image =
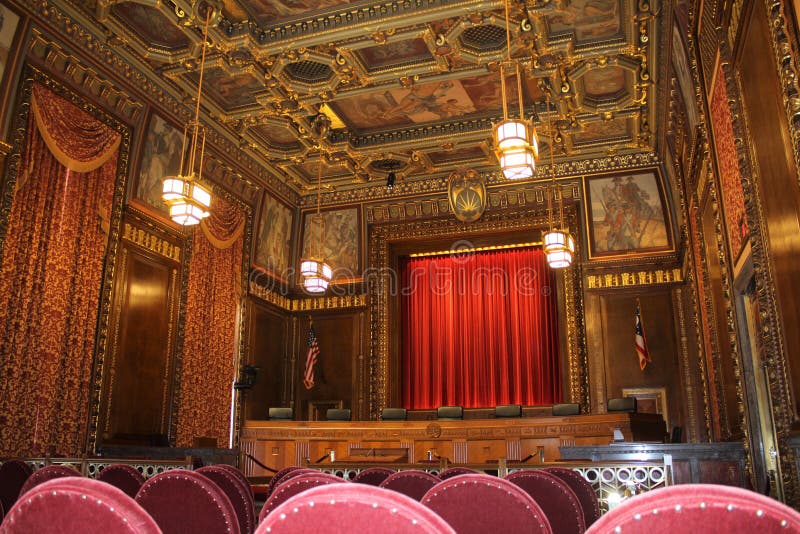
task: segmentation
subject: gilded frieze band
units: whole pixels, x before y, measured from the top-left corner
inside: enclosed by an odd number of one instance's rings
[[[598,275],[587,275],[587,290],[621,287],[644,286],[662,284],[683,283],[683,277],[682,268],[675,268],[669,269],[660,269],[649,271],[631,271]]]

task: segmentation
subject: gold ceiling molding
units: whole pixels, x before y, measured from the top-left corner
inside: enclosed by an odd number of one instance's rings
[[[106,79],[101,78],[95,70],[82,64],[80,58],[63,50],[60,45],[44,36],[39,29],[34,27],[28,47],[29,56],[36,58],[52,72],[64,76],[74,84],[109,108],[114,110],[121,117],[131,122],[138,122],[144,105]]]
[[[106,73],[124,81],[130,86],[137,88],[137,95],[127,95],[139,101],[143,95],[158,105],[161,112],[166,111],[181,122],[189,121],[191,112],[181,101],[171,95],[144,73],[150,69],[144,69],[144,64],[120,55],[121,48],[112,48],[88,30],[77,20],[62,10],[62,6],[55,7],[50,0],[28,0],[24,2],[12,0],[21,10],[32,14],[47,25],[52,33],[66,39],[104,66]],[[296,202],[297,193],[284,182],[276,177],[268,163],[255,160],[241,151],[238,146],[213,128],[208,131],[208,143],[227,156],[229,160],[258,177],[261,183],[266,185],[281,196]],[[243,181],[249,189],[254,189],[253,194],[249,195],[251,203],[256,196],[260,185],[249,178],[240,174],[237,179]],[[41,37],[41,41],[60,51],[58,42]],[[78,56],[70,56],[76,66],[80,64]],[[153,77],[157,79],[158,75],[153,71]],[[206,121],[213,125],[214,121]]]
[[[123,239],[131,242],[143,248],[173,261],[177,262],[181,262],[181,247],[170,242],[142,228],[133,225],[133,224],[126,222],[123,228]]]
[[[665,284],[682,283],[684,279],[682,269],[677,267],[670,269],[660,269],[645,271],[630,271],[587,276],[587,290],[599,289],[631,287],[636,286],[645,286]]]
[[[335,310],[353,308],[362,308],[366,306],[366,295],[332,295],[314,298],[294,297],[282,295],[251,280],[249,284],[249,293],[254,296],[264,301],[274,305],[287,312],[299,312],[312,311]]]

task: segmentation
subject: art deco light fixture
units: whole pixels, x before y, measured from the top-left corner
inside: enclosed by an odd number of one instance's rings
[[[500,63],[501,93],[503,112],[503,121],[495,125],[493,131],[493,137],[496,154],[505,177],[512,180],[531,178],[534,174],[535,160],[538,156],[538,144],[535,131],[529,121],[524,119],[524,106],[522,90],[522,74],[518,63],[513,64],[516,76],[519,107],[519,119],[509,118],[505,75],[507,66],[512,66],[511,53],[510,22],[508,0],[505,0],[505,7],[506,37],[507,43],[507,56],[506,61]]]
[[[185,226],[196,225],[204,218],[208,216],[211,202],[211,191],[202,184],[202,173],[205,142],[205,129],[200,123],[199,119],[203,78],[209,27],[214,14],[214,9],[208,5],[205,21],[194,119],[185,125],[181,156],[181,167],[178,175],[164,177],[163,181],[162,198],[169,207],[170,218],[175,222]],[[191,131],[191,141],[188,158],[185,157],[187,141]],[[199,157],[199,174],[195,176],[195,161]],[[202,141],[199,140],[202,129]],[[185,169],[184,163],[188,165]]]
[[[325,228],[324,219],[321,215],[320,211],[321,193],[321,182],[323,158],[321,151],[320,154],[317,189],[317,209],[316,213],[312,219],[312,227],[316,225],[319,229],[319,238],[315,240],[313,232],[309,237],[313,240],[309,249],[314,249],[316,244],[316,253],[313,253],[308,257],[301,259],[300,268],[300,272],[302,279],[302,284],[305,291],[311,294],[320,294],[326,291],[332,278],[332,268],[328,265],[323,257],[322,250],[325,234]]]
[[[564,225],[563,206],[563,194],[558,194],[558,208],[559,214],[558,227],[555,222],[553,203],[558,190],[555,177],[554,155],[556,134],[551,128],[549,91],[547,102],[548,120],[548,129],[550,136],[550,161],[552,182],[548,196],[548,218],[549,230],[543,235],[543,248],[549,266],[554,269],[568,268],[572,263],[575,250],[575,241]]]

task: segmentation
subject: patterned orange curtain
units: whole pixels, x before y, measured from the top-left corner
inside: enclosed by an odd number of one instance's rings
[[[227,447],[228,441],[233,382],[235,377],[237,350],[237,321],[242,290],[241,276],[245,215],[242,209],[216,195],[212,202],[211,215],[201,223],[199,231],[194,233],[189,271],[188,290],[185,313],[185,327],[176,446],[192,447],[195,437],[216,437],[218,446]]]
[[[60,455],[79,455],[84,451],[87,426],[92,363],[106,238],[103,228],[103,214],[110,213],[113,197],[120,135],[61,97],[38,85],[33,90],[25,150],[9,217],[0,270],[0,440],[0,456],[28,455],[49,452]]]

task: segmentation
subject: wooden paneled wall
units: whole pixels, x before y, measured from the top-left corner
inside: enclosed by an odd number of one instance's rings
[[[104,367],[103,385],[98,430],[98,445],[165,445],[175,437],[170,435],[171,422],[175,415],[173,403],[175,358],[174,353],[180,282],[180,248],[166,239],[136,226],[137,222],[129,218],[119,254],[119,261],[110,322],[109,356]]]
[[[757,166],[755,177],[758,187],[767,232],[777,299],[785,328],[781,331],[794,393],[794,420],[798,421],[800,382],[800,328],[795,327],[800,323],[800,286],[797,282],[797,261],[800,251],[800,190],[785,113],[783,107],[781,90],[777,76],[765,8],[763,2],[755,2],[743,38],[743,43],[737,64],[746,118]]]
[[[587,296],[591,304],[586,309],[587,339],[591,369],[590,381],[593,391],[593,412],[605,412],[607,399],[623,396],[623,390],[653,390],[664,389],[669,428],[685,426],[683,394],[679,361],[679,349],[671,287],[663,286],[645,290],[631,291],[614,290]],[[641,371],[635,347],[635,313],[637,297],[640,301],[643,325],[652,361]]]
[[[369,336],[363,310],[358,309],[305,312],[290,312],[256,299],[251,299],[248,349],[248,363],[258,368],[257,382],[246,396],[244,413],[247,420],[266,419],[270,407],[293,407],[295,420],[324,420],[327,408],[349,408],[357,420],[363,410],[363,393],[359,381],[365,335]],[[312,318],[321,353],[314,369],[315,385],[310,391],[303,385],[310,319]]]

